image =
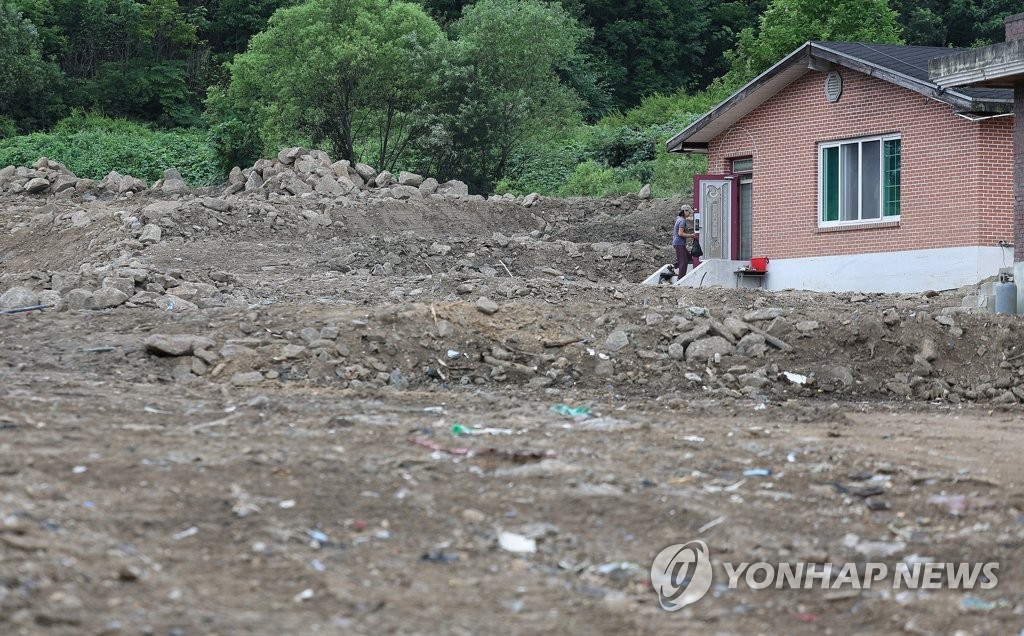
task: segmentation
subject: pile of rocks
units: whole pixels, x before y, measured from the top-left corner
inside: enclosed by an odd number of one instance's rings
[[[403,171],[396,175],[387,170],[379,171],[365,163],[352,163],[346,160],[333,161],[326,152],[298,147],[282,149],[275,160],[262,159],[244,170],[236,167],[230,172],[224,194],[249,193],[267,198],[275,196],[326,197],[346,197],[360,199],[371,197],[404,200],[421,200],[428,197],[438,197],[471,200],[484,200],[480,195],[470,195],[468,187],[463,181],[451,180],[441,183],[434,178]],[[534,194],[525,197],[518,197],[518,201],[528,207],[535,204],[540,195]],[[516,196],[491,197],[495,200],[517,201]]]
[[[276,159],[261,159],[249,168],[233,168],[222,191],[222,195],[245,194],[264,198],[287,197],[374,198],[416,201],[431,197],[475,201],[484,200],[481,195],[470,195],[468,186],[463,181],[451,180],[441,183],[437,179],[403,171],[396,175],[387,170],[379,171],[365,163],[352,163],[346,160],[333,161],[326,152],[298,147],[281,149]],[[134,195],[147,189],[172,194],[189,192],[190,188],[176,168],[169,168],[151,188],[144,180],[111,171],[102,181],[80,178],[62,164],[41,156],[30,168],[10,165],[0,169],[0,192],[66,198],[81,196],[87,201],[100,196]],[[531,208],[539,201],[541,195],[534,193],[526,196],[498,195],[489,198],[493,201],[515,202]]]
[[[122,256],[108,265],[96,266],[85,262],[77,271],[31,272],[21,284],[10,287],[0,297],[0,309],[15,309],[40,305],[57,310],[107,309],[122,306],[132,307],[149,306],[172,312],[192,311],[201,308],[232,306],[244,306],[247,302],[243,290],[236,288],[236,277],[223,271],[210,273],[211,283],[186,279],[181,269],[162,270],[144,265],[136,259]]]
[[[10,165],[0,169],[0,192],[19,194],[44,196],[51,195],[61,198],[83,197],[87,199],[94,198],[101,193],[121,194],[142,192],[148,188],[148,183],[134,177],[122,175],[113,170],[100,182],[90,179],[80,178],[62,164],[51,160],[46,157],[41,157],[29,168]]]

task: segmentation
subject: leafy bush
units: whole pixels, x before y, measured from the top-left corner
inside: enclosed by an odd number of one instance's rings
[[[643,186],[640,182],[629,178],[628,174],[623,171],[602,166],[595,161],[591,160],[579,165],[558,193],[561,196],[582,196],[599,197],[636,192]]]
[[[0,140],[0,165],[30,165],[43,155],[61,163],[81,178],[101,179],[112,170],[139,178],[151,183],[161,178],[165,169],[175,167],[190,186],[197,187],[224,182],[224,172],[219,168],[215,151],[207,132],[200,129],[154,130],[137,123],[81,113],[76,113],[57,124],[50,133],[36,133]]]

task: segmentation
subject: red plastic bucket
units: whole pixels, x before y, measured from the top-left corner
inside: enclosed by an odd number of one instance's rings
[[[767,266],[769,259],[764,257],[759,257],[757,258],[751,258],[750,264],[752,269],[759,272],[766,272]]]

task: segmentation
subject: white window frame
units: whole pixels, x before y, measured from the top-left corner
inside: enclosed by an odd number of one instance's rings
[[[901,140],[901,134],[889,134],[831,141],[818,143],[818,177],[817,220],[819,229],[846,226],[871,225],[873,224],[899,222],[901,214],[885,216],[885,141]],[[858,196],[858,218],[854,220],[842,220],[843,190],[839,191],[839,220],[825,221],[825,150],[829,148],[839,148],[839,159],[840,189],[844,165],[844,154],[841,150],[842,146],[856,143],[860,146],[867,142],[879,142],[879,163],[878,168],[879,198],[879,217],[865,219],[861,218],[863,207],[862,197]],[[858,148],[858,184],[863,183],[863,151]]]

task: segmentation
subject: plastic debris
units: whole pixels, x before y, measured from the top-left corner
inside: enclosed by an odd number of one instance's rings
[[[744,477],[762,477],[769,476],[773,473],[771,469],[756,468],[754,469],[749,469],[744,471],[743,474]]]
[[[436,563],[448,563],[458,561],[458,557],[459,556],[447,553],[442,549],[434,549],[422,555],[421,560]]]
[[[192,526],[171,536],[176,540],[181,540],[198,534],[199,529],[195,526]]]
[[[310,562],[311,567],[315,570],[319,572],[323,572],[326,570],[326,566],[318,559],[313,558]]]
[[[329,540],[328,536],[324,533],[320,531],[312,529],[307,529],[306,534],[312,539],[322,544],[328,542]]]
[[[1006,600],[1002,599],[991,601],[970,596],[966,596],[961,599],[961,608],[968,611],[991,611],[997,608],[1004,607],[1009,607],[1010,605]]]
[[[954,515],[960,515],[967,512],[994,508],[995,502],[989,499],[977,496],[965,495],[933,495],[928,498],[928,503],[936,504],[946,507],[949,512]]]
[[[551,411],[559,414],[572,416],[575,417],[583,417],[589,415],[591,412],[588,407],[574,407],[560,403],[553,405],[550,409]]]
[[[807,376],[799,374],[788,372],[783,372],[783,374],[789,382],[799,385],[804,385],[807,381]]]
[[[536,540],[519,534],[508,532],[501,532],[498,537],[499,546],[506,551],[519,554],[531,554],[536,552]]]
[[[282,501],[278,504],[280,508],[285,509],[290,509],[295,507],[296,501],[291,499],[287,499]]]
[[[510,435],[514,432],[510,429],[504,428],[470,428],[457,423],[452,425],[451,430],[452,435],[459,436],[484,435]]]
[[[313,589],[307,588],[293,597],[293,602],[301,602],[313,598],[315,593]]]

